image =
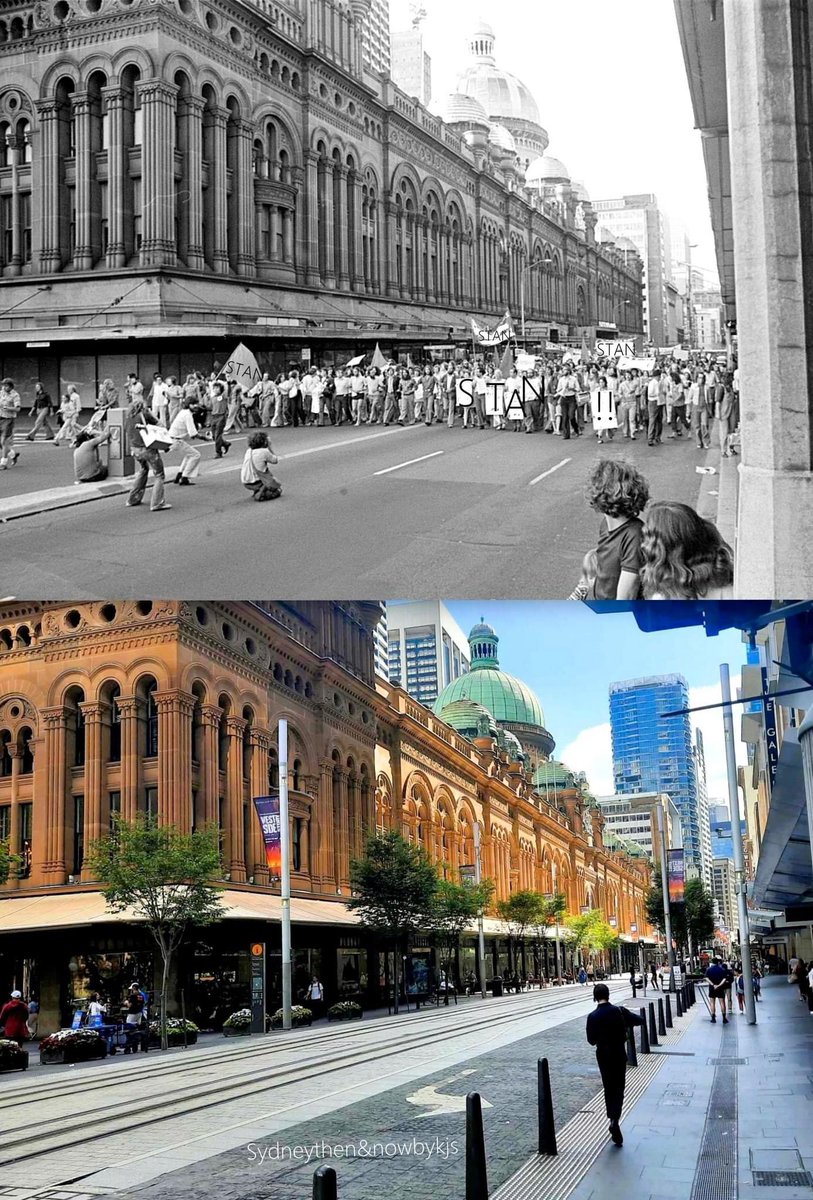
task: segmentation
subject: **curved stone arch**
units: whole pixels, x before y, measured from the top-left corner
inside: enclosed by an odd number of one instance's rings
[[[367,179],[368,175],[372,176],[372,184],[375,189],[377,195],[381,196],[382,185],[381,178],[377,167],[374,161],[366,157],[360,168],[360,172],[362,179]]]
[[[419,769],[415,769],[410,772],[405,781],[403,787],[403,799],[405,800],[411,797],[414,786],[419,785],[420,789],[426,793],[427,802],[431,806],[434,793],[433,787],[427,775]]]
[[[0,89],[0,119],[15,125],[21,118],[28,122],[30,132],[37,128],[36,110],[28,90],[31,82],[30,78],[20,73],[18,77],[13,73],[4,77],[3,85]],[[19,102],[12,109],[7,102],[13,97]]]
[[[51,64],[44,74],[40,88],[40,96],[44,98],[54,98],[57,86],[60,81],[67,78],[72,82],[75,90],[80,90],[80,81],[82,74],[82,64],[71,57],[66,56]],[[26,85],[30,87],[30,76]]]
[[[395,167],[390,177],[390,192],[394,193],[399,190],[402,182],[407,183],[412,193],[411,197],[416,205],[420,204],[423,184],[420,176],[412,164],[405,162],[400,162]]]
[[[26,691],[19,689],[3,695],[0,705],[0,729],[6,729],[11,733],[13,742],[17,740],[20,732],[23,728],[31,728],[35,736],[39,728],[40,719],[39,706],[32,701]],[[20,711],[17,716],[12,715],[11,709],[19,707]]]
[[[334,140],[334,134],[325,126],[320,125],[311,130],[309,137],[308,147],[310,151],[317,151],[318,146],[320,141],[324,143],[327,148],[329,158]]]
[[[127,672],[127,681],[132,694],[136,693],[140,681],[146,677],[153,677],[156,682],[156,690],[160,692],[169,689],[171,685],[171,679],[166,665],[158,660],[147,658],[143,658],[129,665]]]
[[[428,207],[430,201],[434,196],[434,204],[437,209],[439,220],[442,220],[445,214],[446,204],[445,194],[444,190],[437,179],[433,177],[428,177],[423,180],[420,201],[423,206]]]
[[[343,154],[343,161],[344,165],[349,167],[350,165],[348,160],[352,157],[354,161],[352,168],[356,173],[361,173],[363,156],[356,143],[350,141],[344,143]]]
[[[447,216],[452,207],[456,206],[459,209],[461,217],[461,230],[465,220],[468,215],[464,198],[459,190],[454,187],[449,187],[446,191],[444,197],[445,208]]]
[[[112,56],[98,50],[87,59],[82,59],[81,66],[80,90],[86,90],[89,80],[94,73],[99,72],[104,74],[109,84],[114,73],[114,66]]]
[[[188,77],[194,93],[199,89],[201,76],[205,68],[181,50],[173,49],[164,58],[161,65],[161,77],[170,83],[174,83],[176,73],[182,72]]]
[[[234,99],[239,107],[241,120],[250,120],[252,105],[249,95],[243,86],[233,76],[222,80],[220,87],[220,92],[223,106],[227,108],[229,99]]]
[[[88,673],[74,667],[66,670],[53,680],[49,688],[47,702],[49,706],[56,706],[64,703],[64,697],[70,689],[76,687],[81,688],[84,693],[86,702],[91,698],[91,683]]]
[[[120,83],[122,73],[127,67],[134,66],[139,69],[141,81],[159,77],[154,56],[142,47],[136,46],[131,46],[120,51],[112,57],[110,83]]]
[[[445,783],[440,783],[436,789],[433,798],[436,811],[439,811],[441,803],[445,804],[447,812],[454,821],[456,815],[457,805],[453,794],[450,789]]]
[[[213,91],[218,105],[222,105],[223,87],[222,80],[213,69],[206,64],[199,64],[196,69],[194,81],[193,95],[202,96],[204,88],[208,87]]]
[[[125,690],[129,685],[126,669],[120,666],[108,663],[94,668],[89,674],[89,681],[93,695],[87,698],[95,701],[101,698],[101,692],[104,686],[109,683],[115,683],[119,686],[122,695],[126,694]]]
[[[272,121],[277,124],[290,145],[292,152],[298,163],[302,163],[303,157],[301,136],[289,119],[288,114],[283,111],[276,105],[268,101],[264,101],[254,112],[252,119],[256,129],[260,130],[266,121]]]

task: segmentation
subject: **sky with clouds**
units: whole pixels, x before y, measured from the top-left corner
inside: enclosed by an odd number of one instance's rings
[[[567,165],[572,177],[584,183],[594,200],[652,191],[674,226],[683,225],[697,249],[692,252],[695,266],[717,273],[700,134],[696,130],[672,0],[538,0],[506,0],[501,4],[486,5],[468,0],[422,0],[424,45],[432,60],[432,109],[440,112],[467,60],[467,35],[481,18],[488,21],[496,35],[495,55],[498,66],[520,78],[529,87],[539,106],[541,122],[550,136],[549,152]],[[409,29],[413,4],[408,0],[390,0],[390,21],[392,30]]]
[[[540,698],[547,728],[556,740],[555,757],[586,773],[593,792],[600,795],[614,792],[609,717],[609,683],[660,674],[681,673],[688,681],[692,707],[720,702],[719,665],[728,662],[734,696],[747,649],[736,629],[709,638],[701,626],[647,633],[641,631],[631,613],[596,614],[584,604],[570,602],[446,601],[447,606],[465,634],[481,617],[494,627],[500,639],[498,650],[501,669],[523,680]],[[721,710],[712,710],[692,715],[692,723],[703,732],[709,797],[727,802],[726,766]],[[745,746],[737,741],[738,761],[745,762]],[[735,708],[735,737],[739,728],[739,708]]]

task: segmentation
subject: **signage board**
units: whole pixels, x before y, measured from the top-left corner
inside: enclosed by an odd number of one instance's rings
[[[250,948],[251,1033],[265,1033],[265,943],[253,943]]]
[[[517,355],[515,365],[519,372],[526,371],[532,371],[535,369],[536,359],[534,355],[525,353],[521,353]]]
[[[635,357],[636,353],[634,339],[597,339],[595,346],[595,354],[600,357],[612,358],[621,357]]]
[[[680,848],[667,850],[667,874],[669,898],[670,903],[682,903],[684,899],[685,876],[684,867],[684,850]]]
[[[614,394],[610,390],[603,389],[591,392],[591,411],[594,430],[617,429],[618,425]]]
[[[775,782],[778,764],[778,748],[775,698],[768,696],[768,676],[767,669],[762,668],[762,682],[765,741],[766,747],[770,790],[772,792]]]

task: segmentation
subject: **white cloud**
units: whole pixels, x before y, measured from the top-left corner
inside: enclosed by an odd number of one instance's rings
[[[585,728],[556,756],[574,771],[582,771],[586,774],[591,791],[598,795],[612,795],[614,790],[611,733],[610,723]],[[718,708],[691,714],[692,732],[697,726],[702,732],[706,763],[707,787],[709,798],[728,802],[727,772],[723,728],[722,710]],[[720,702],[720,686],[715,684],[689,689],[690,707],[695,708]],[[739,740],[740,706],[734,706],[735,753],[739,766],[747,761],[745,745]],[[731,694],[735,696],[740,683],[739,675],[731,679]]]

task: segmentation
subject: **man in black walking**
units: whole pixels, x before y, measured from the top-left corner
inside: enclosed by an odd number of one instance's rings
[[[619,1123],[624,1099],[626,1068],[626,1042],[628,1029],[644,1023],[640,1016],[623,1007],[611,1004],[609,1000],[609,990],[606,984],[600,983],[594,986],[593,995],[597,1008],[587,1016],[586,1034],[589,1044],[596,1047],[596,1056],[603,1084],[607,1115],[610,1120],[609,1132],[614,1144],[619,1147],[624,1145]]]

